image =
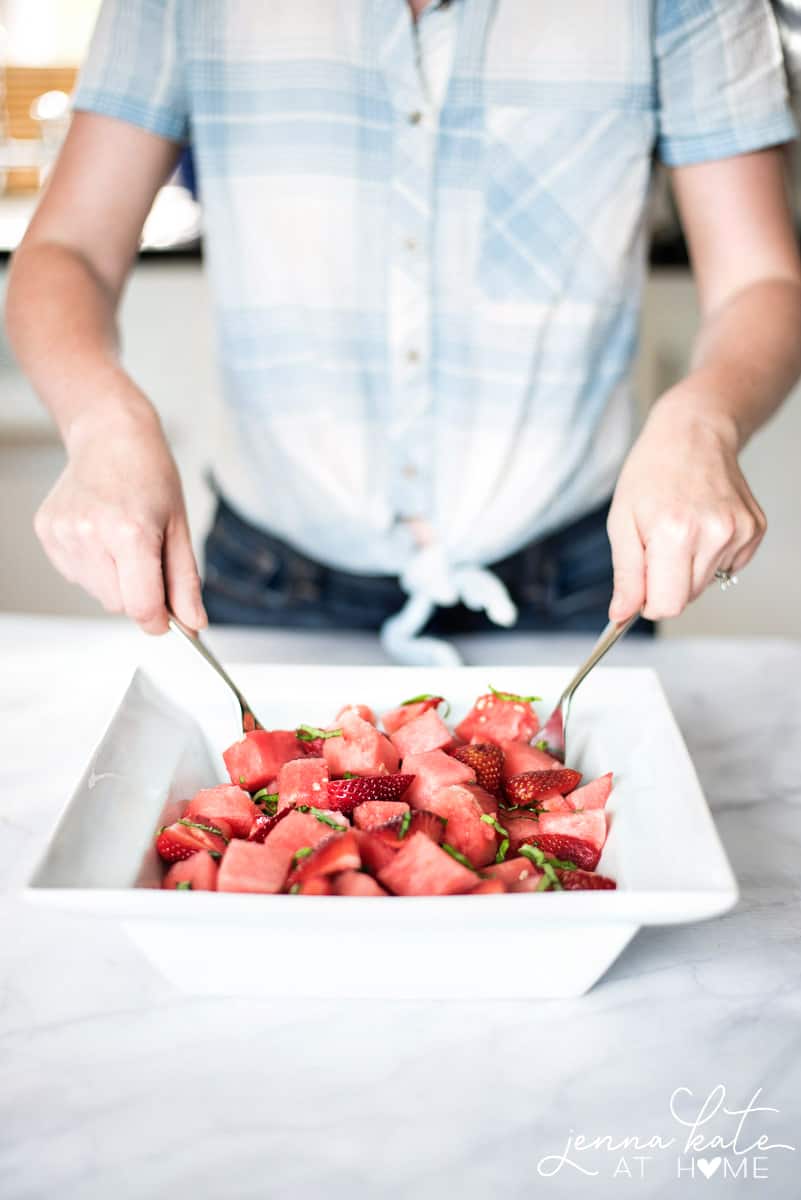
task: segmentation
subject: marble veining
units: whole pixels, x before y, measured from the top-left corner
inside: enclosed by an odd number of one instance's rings
[[[186,1196],[208,1200],[319,1200],[570,1197],[752,1197],[797,1200],[801,1192],[801,644],[776,640],[624,641],[613,662],[656,666],[687,741],[743,894],[738,908],[716,921],[641,931],[594,991],[576,1001],[338,1002],[187,998],[174,992],[110,923],[28,908],[16,896],[122,692],[145,641],[121,623],[0,617],[0,856],[3,884],[0,948],[0,1195],[5,1200],[97,1200]],[[373,639],[230,631],[210,638],[227,660],[382,662]],[[670,1110],[672,1095],[689,1121],[719,1084],[730,1109],[769,1105],[778,1112],[748,1113],[736,1146],[679,1155],[689,1131]],[[576,662],[588,644],[582,639],[536,639],[504,635],[463,641],[470,663]],[[551,1176],[544,1174],[574,1136],[675,1140],[670,1149],[579,1150]],[[737,1119],[718,1112],[697,1134],[731,1140]],[[746,1148],[759,1137],[800,1150]]]

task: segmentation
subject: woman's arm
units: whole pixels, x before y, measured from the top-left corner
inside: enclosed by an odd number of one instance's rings
[[[141,230],[157,191],[173,168],[179,151],[174,143],[117,120],[94,114],[78,113],[38,209],[14,260],[7,298],[7,331],[21,365],[58,424],[68,453],[67,466],[37,514],[35,528],[51,561],[67,578],[82,585],[112,611],[124,611],[151,633],[166,630],[166,599],[186,623],[196,628],[205,623],[180,482],[155,409],[120,364],[116,320],[118,303],[137,252]]]
[[[615,589],[609,617],[620,620],[640,609],[653,620],[677,615],[712,582],[716,569],[739,569],[749,562],[765,533],[766,520],[740,469],[736,458],[750,436],[777,410],[801,372],[801,264],[785,188],[783,149],[777,148],[713,162],[676,168],[672,176],[699,294],[702,320],[688,376],[656,401],[621,473],[608,522],[615,570]]]

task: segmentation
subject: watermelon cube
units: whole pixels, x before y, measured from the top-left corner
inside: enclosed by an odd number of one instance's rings
[[[498,894],[504,894],[507,890],[500,879],[484,879],[471,891],[471,895]]]
[[[613,776],[611,772],[587,783],[571,792],[567,798],[568,805],[575,811],[604,808],[613,788]]]
[[[428,800],[438,791],[452,784],[474,783],[476,778],[474,769],[447,754],[441,748],[418,754],[404,755],[402,772],[416,776],[405,793],[405,798],[412,808],[423,809],[428,808]]]
[[[607,834],[607,821],[604,809],[591,809],[581,812],[551,812],[543,813],[539,819],[539,831],[543,834],[559,834],[584,840],[592,845],[600,852],[604,845]]]
[[[505,860],[501,863],[489,865],[481,872],[493,879],[499,880],[509,889],[521,881],[533,875],[537,877],[541,874],[526,857],[521,856]]]
[[[484,809],[480,801],[482,797],[495,807],[495,800],[476,786],[452,785],[438,791],[429,801],[429,810],[444,819],[446,823],[444,840],[467,858],[475,868],[482,867],[494,861],[497,848],[497,837],[493,826],[483,821]]]
[[[282,809],[290,806],[307,805],[322,808],[326,807],[328,779],[328,768],[324,759],[311,757],[303,759],[295,759],[283,764],[278,774],[277,785],[279,796],[278,808]]]
[[[521,879],[516,882],[509,887],[509,892],[520,893],[536,893],[541,891],[541,881],[543,878],[543,873],[535,870],[532,874]]]
[[[518,699],[504,700],[491,693],[479,697],[473,707],[456,729],[456,735],[465,741],[491,742],[501,745],[506,741],[530,742],[539,729],[539,719],[529,703]]]
[[[563,765],[559,760],[537,748],[522,742],[505,741],[500,744],[504,754],[503,777],[505,781],[515,775],[534,770],[541,770],[560,769]]]
[[[371,831],[355,830],[361,861],[364,867],[374,875],[376,875],[393,860],[398,851],[398,848]]]
[[[521,845],[542,832],[539,821],[537,817],[519,814],[510,814],[502,813],[502,822],[508,831],[512,853]]]
[[[335,894],[343,896],[386,896],[387,892],[369,875],[361,871],[349,870],[334,876],[332,880]]]
[[[199,890],[212,891],[217,889],[218,865],[209,852],[202,850],[195,853],[188,858],[173,864],[166,872],[163,880],[162,887],[168,890],[178,889],[181,884],[187,890]]]
[[[314,847],[331,835],[331,828],[311,815],[293,810],[269,831],[264,843],[232,841],[225,851],[218,876],[218,891],[234,891],[276,893],[282,890],[296,852],[303,847]]]
[[[354,713],[364,720],[373,725],[377,725],[377,719],[376,715],[372,709],[365,705],[360,704],[346,705],[338,712],[334,722],[337,726],[346,713]]]
[[[344,712],[338,726],[342,731],[342,736],[324,739],[323,752],[330,775],[334,777],[352,773],[358,775],[373,775],[397,772],[400,760],[397,752],[387,737],[350,708]]]
[[[354,808],[353,817],[353,823],[357,829],[366,830],[373,830],[398,817],[402,817],[409,809],[409,805],[404,801],[366,801]]]
[[[399,728],[390,736],[394,746],[403,758],[439,749],[450,744],[452,740],[452,734],[435,709],[431,708]]]
[[[306,747],[296,737],[294,732],[281,730],[255,730],[247,733],[224,752],[223,757],[232,782],[251,792],[266,786],[276,778],[282,765],[289,760],[306,757]]]
[[[202,789],[192,798],[187,807],[185,816],[192,818],[203,815],[209,818],[213,823],[220,818],[231,827],[232,837],[246,838],[260,812],[246,791],[235,785],[222,785],[217,787]]]
[[[403,848],[396,853],[392,861],[379,872],[379,881],[391,892],[399,896],[449,895],[471,891],[477,884],[476,874],[458,862],[423,833],[418,833],[411,836]]]
[[[544,811],[557,812],[573,812],[576,810],[570,800],[557,791],[545,793],[537,798],[536,802],[538,807],[542,808]]]
[[[382,715],[382,723],[387,733],[391,735],[398,729],[420,716],[430,709],[436,709],[443,699],[439,697],[432,697],[425,700],[403,705]]]

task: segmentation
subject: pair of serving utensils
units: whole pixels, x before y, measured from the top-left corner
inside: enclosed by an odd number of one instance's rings
[[[585,660],[573,676],[561,694],[553,711],[539,733],[539,740],[545,741],[548,752],[561,761],[565,762],[565,748],[566,732],[572,698],[580,685],[611,648],[632,626],[640,614],[636,614],[624,622],[610,621]],[[235,697],[241,713],[242,728],[244,733],[263,728],[245,697],[219,661],[196,632],[184,625],[174,614],[169,614],[169,623],[172,629],[182,635],[217,673]]]

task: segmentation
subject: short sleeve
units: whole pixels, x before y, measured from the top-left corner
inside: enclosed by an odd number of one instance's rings
[[[177,37],[176,0],[104,0],[85,64],[80,74],[73,104],[75,111],[89,111],[121,119],[176,142],[184,142],[188,134],[188,116]]]
[[[793,140],[798,133],[790,105],[779,30],[769,0],[656,0],[655,55],[658,111],[657,153],[666,164],[676,166],[732,156]]]

